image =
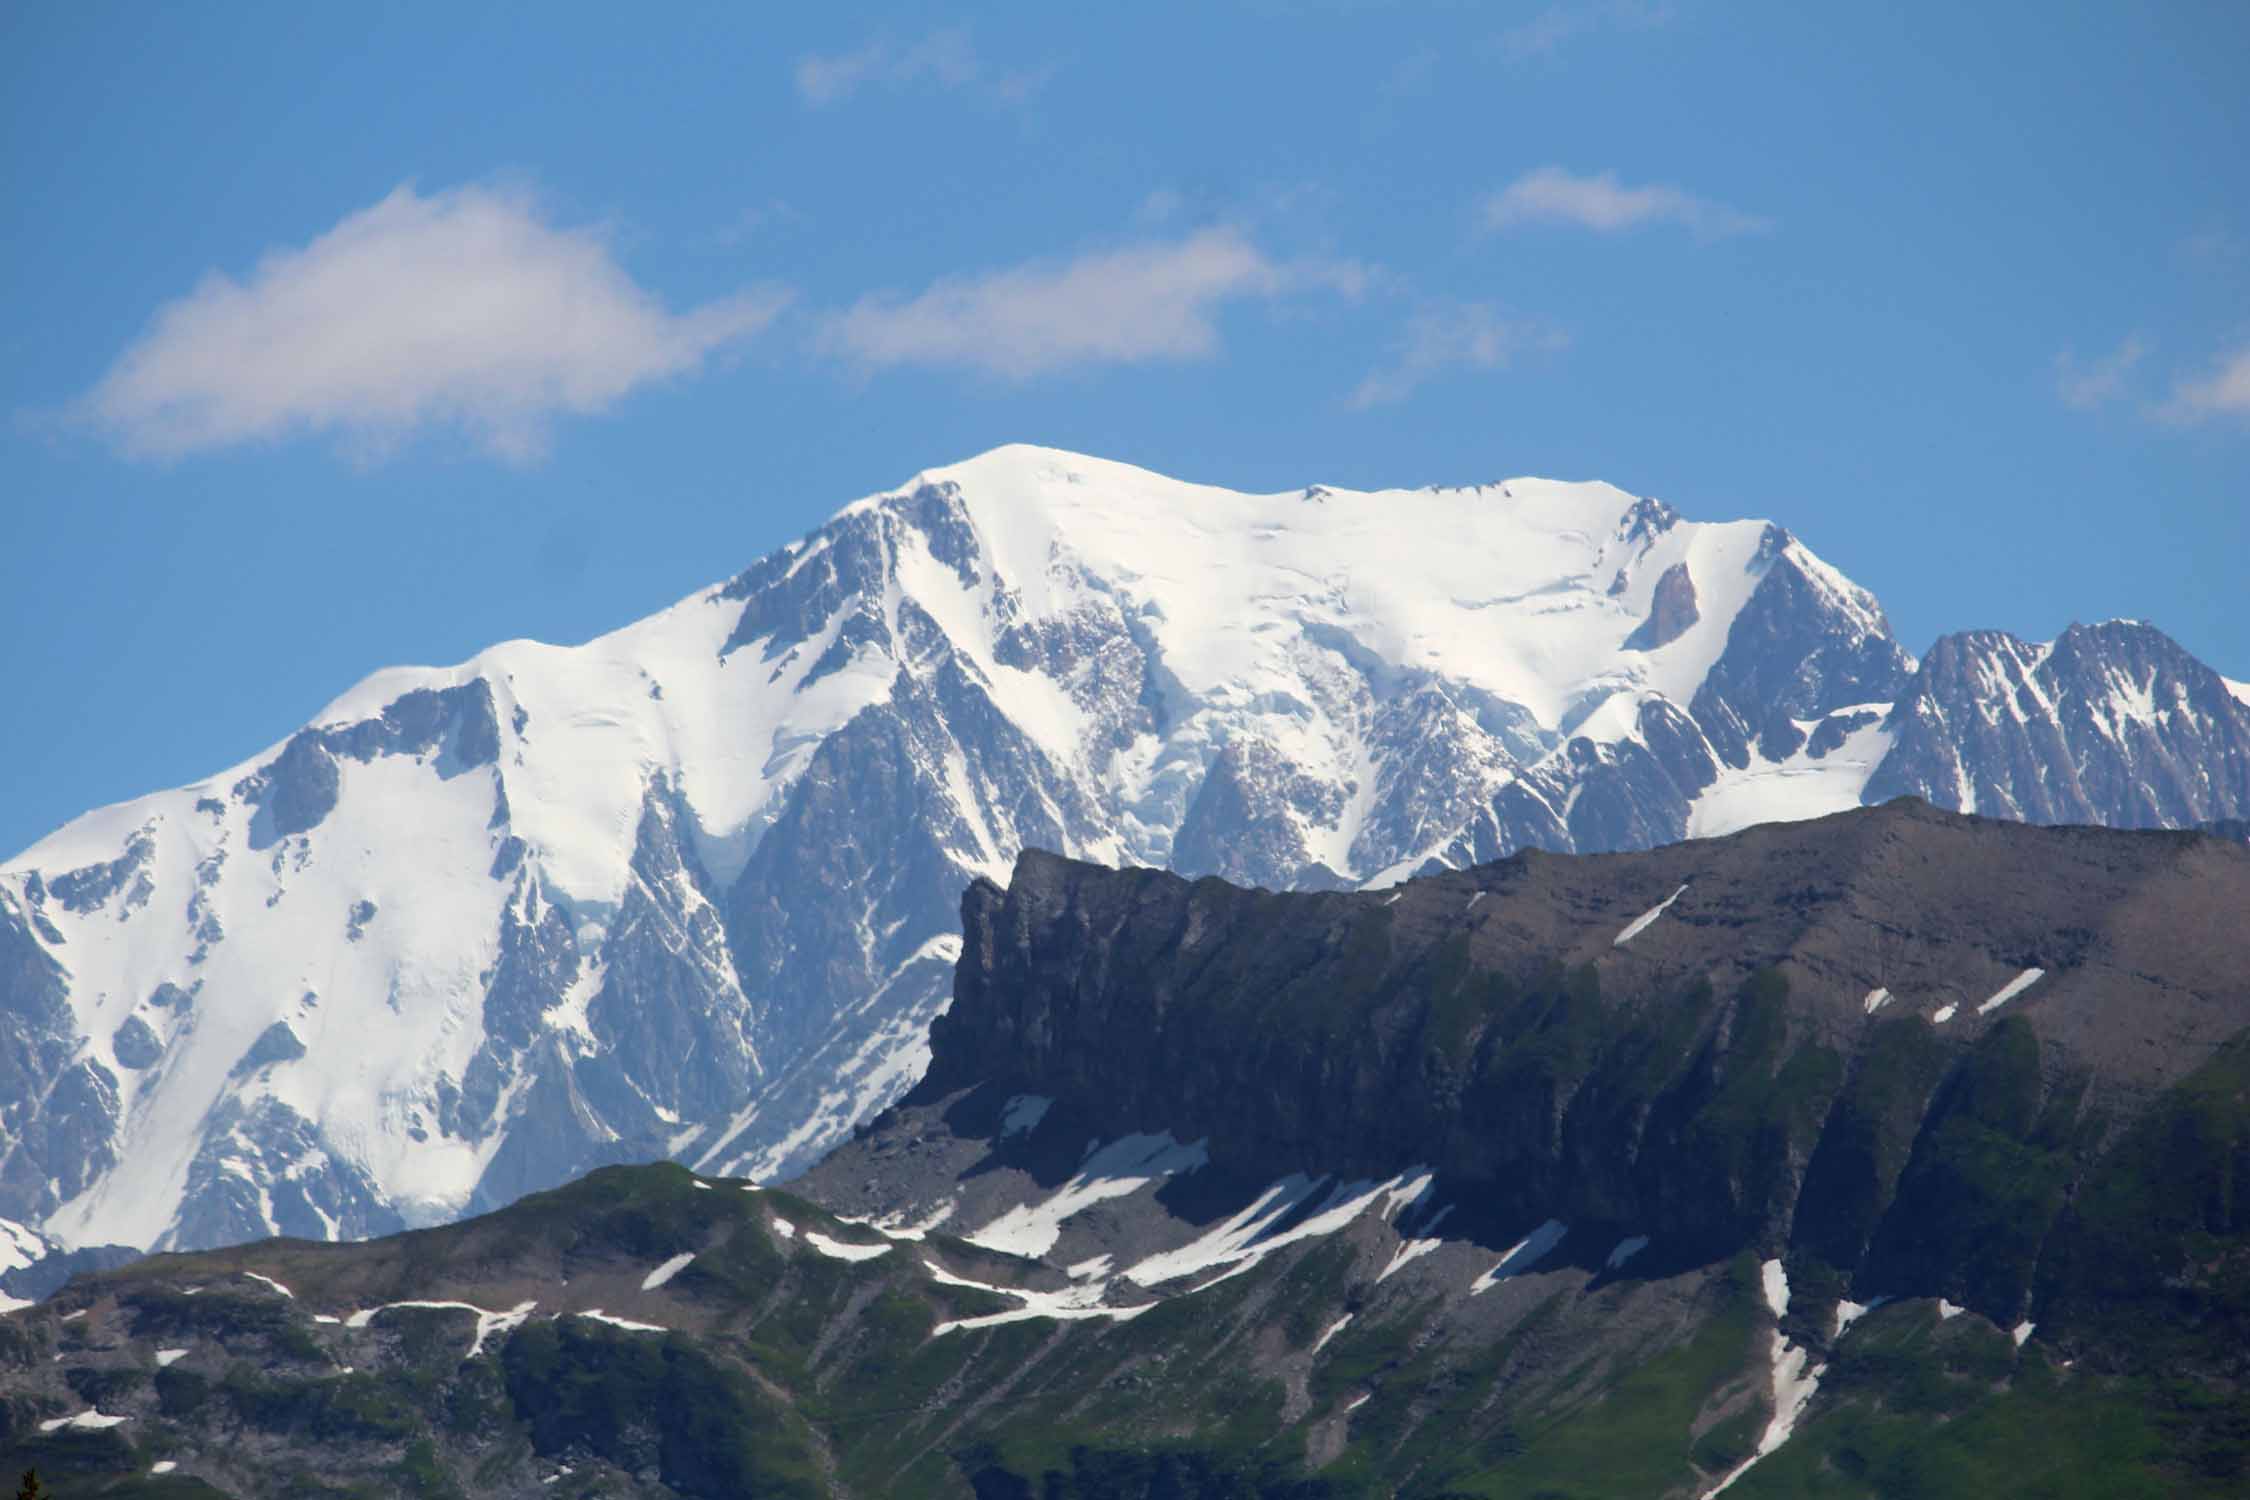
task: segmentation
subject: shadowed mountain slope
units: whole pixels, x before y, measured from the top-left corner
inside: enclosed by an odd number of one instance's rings
[[[2250,1470],[2250,993],[2235,925],[2250,906],[2250,849],[2220,836],[2007,825],[1904,803],[1637,855],[1532,854],[1375,893],[1277,894],[1026,853],[1008,884],[971,887],[955,991],[924,1083],[785,1191],[658,1167],[613,1169],[475,1221],[352,1246],[283,1241],[138,1262],[0,1320],[0,1464],[34,1463],[88,1494],[280,1494],[1070,1496],[1091,1500],[1393,1496],[2235,1494]]]

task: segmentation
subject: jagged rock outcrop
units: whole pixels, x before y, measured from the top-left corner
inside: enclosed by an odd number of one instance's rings
[[[2072,1187],[2147,1103],[2250,1034],[2250,991],[2235,921],[2250,908],[2250,856],[2220,837],[2023,828],[1900,803],[1628,856],[1574,859],[1527,852],[1501,864],[1418,880],[1390,894],[1277,894],[1025,853],[1005,889],[980,880],[964,897],[965,938],[953,1007],[933,1024],[933,1063],[917,1099],[988,1082],[1072,1101],[1078,1124],[1101,1139],[1153,1131],[1207,1141],[1215,1167],[1257,1181],[1306,1170],[1377,1179],[1421,1163],[1505,1237],[1548,1219],[1652,1238],[1651,1255],[1704,1263],[1742,1250],[1804,1252],[1862,1290],[1948,1296],[2007,1324],[2020,1318]],[[1945,1156],[1949,1133],[2001,1141],[2040,1186],[1978,1177],[1988,1166]],[[2015,1216],[2004,1243],[1968,1201]]]
[[[2239,690],[2155,629],[2137,622],[2115,621],[2093,626],[2073,625],[2052,643],[2037,646],[2000,632],[1973,632],[1941,638],[1890,712],[1893,747],[1868,783],[1867,796],[1917,795],[1941,806],[2042,823],[2109,823],[2121,826],[2189,826],[2224,817],[2239,817],[2250,792],[2250,704]]]
[[[1668,644],[1686,632],[1700,618],[1692,576],[1683,561],[1666,569],[1657,582],[1648,616],[1624,642],[1624,649],[1642,651],[1654,650]]]

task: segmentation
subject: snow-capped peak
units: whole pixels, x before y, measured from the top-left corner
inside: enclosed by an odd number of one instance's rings
[[[0,868],[1,999],[51,1043],[61,1077],[0,1077],[4,1097],[43,1100],[1,1149],[24,1157],[0,1181],[0,1212],[69,1242],[202,1244],[263,1233],[358,1235],[494,1203],[609,1159],[673,1155],[710,1169],[770,1174],[803,1162],[913,1082],[959,946],[954,903],[970,877],[1003,877],[1024,846],[1278,886],[1375,885],[1516,850],[1625,848],[1856,804],[1904,735],[1918,745],[1966,721],[1952,683],[1981,703],[2042,665],[1970,670],[1950,647],[1916,670],[1870,596],[1773,524],[1696,522],[1607,485],[1523,478],[1464,488],[1242,494],[1058,450],[1011,445],[866,498],[737,576],[579,647],[506,641],[457,666],[385,670],[339,696],[305,729],[217,777],[86,815]],[[2150,701],[2113,691],[2112,738],[2167,731],[2177,666],[2132,638],[2057,645]]]

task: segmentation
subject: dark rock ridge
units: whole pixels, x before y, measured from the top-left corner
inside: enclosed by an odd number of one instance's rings
[[[313,1494],[1125,1500],[1460,1500],[1473,1496],[1740,1496],[2239,1495],[2250,1476],[2250,1015],[2236,924],[2250,897],[2250,850],[2224,835],[2026,827],[1900,803],[1643,854],[1518,857],[1380,893],[1273,893],[1025,853],[1006,891],[980,881],[964,897],[965,947],[929,1077],[803,1179],[780,1191],[659,1165],[611,1168],[471,1221],[354,1244],[278,1240],[79,1275],[45,1305],[0,1316],[0,1471],[37,1466],[59,1494]]]
[[[340,787],[337,759],[340,755],[364,763],[382,755],[440,755],[441,776],[494,764],[499,752],[499,726],[490,684],[481,679],[443,690],[416,689],[387,704],[379,716],[345,726],[302,730],[290,739],[278,756],[236,785],[233,794],[270,814],[270,822],[251,846],[267,847],[277,838],[315,829],[336,805]]]
[[[127,1246],[101,1245],[52,1252],[28,1264],[0,1272],[0,1292],[17,1299],[35,1302],[50,1296],[75,1276],[117,1268],[139,1259],[142,1252]]]
[[[1390,894],[1279,894],[1025,853],[1007,890],[979,881],[963,897],[965,944],[952,1008],[932,1026],[933,1064],[911,1103],[983,1082],[1071,1100],[1093,1136],[1155,1131],[1208,1140],[1214,1166],[1255,1181],[1308,1170],[1375,1179],[1423,1163],[1501,1234],[1553,1219],[1651,1236],[1653,1256],[1699,1264],[1745,1249],[1806,1259],[1853,1295],[1944,1295],[2010,1325],[2039,1299],[2069,1296],[2072,1198],[2103,1177],[2146,1106],[2250,1035],[2250,984],[2238,922],[2250,908],[2250,851],[2215,836],[2028,827],[1899,803],[1621,857],[1517,856],[1500,864],[1418,880]],[[2237,1207],[2214,1210],[2231,1233],[2250,1222]],[[1636,918],[1670,899],[1661,914],[1620,943]],[[2032,968],[2040,977],[1993,1004]]]
[[[1651,611],[1642,625],[1626,638],[1624,645],[1627,650],[1650,651],[1670,643],[1681,635],[1700,618],[1693,580],[1687,564],[1682,562],[1671,565],[1660,577],[1653,593]]]

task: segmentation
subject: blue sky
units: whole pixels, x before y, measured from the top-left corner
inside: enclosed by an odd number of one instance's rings
[[[2148,617],[2232,677],[2250,673],[2250,8],[2233,2],[1875,7],[1564,2],[1521,5],[870,8],[600,7],[12,6],[0,23],[0,625],[10,646],[0,754],[0,848],[14,851],[83,808],[205,775],[284,735],[364,673],[394,662],[452,662],[506,637],[583,640],[734,572],[852,498],[1008,440],[1067,446],[1237,488],[1468,482],[1524,473],[1609,480],[1703,518],[1771,516],[1883,598],[1909,648],[1970,625],[2047,637],[2074,618]]]

